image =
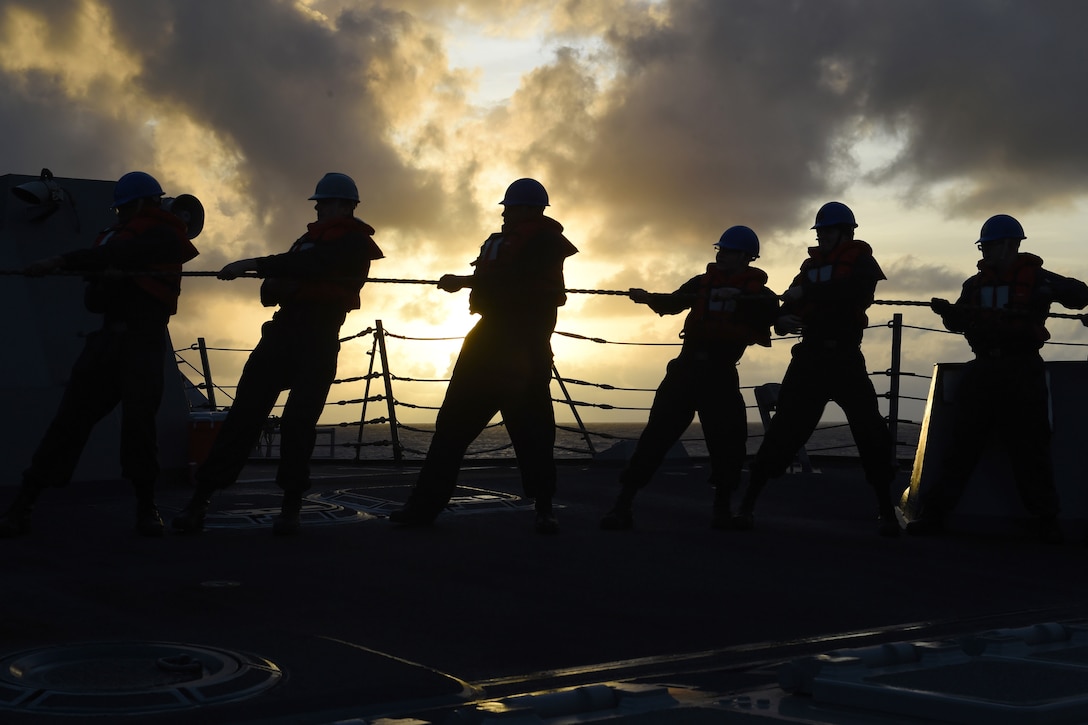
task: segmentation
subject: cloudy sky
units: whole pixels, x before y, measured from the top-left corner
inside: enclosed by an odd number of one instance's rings
[[[170,194],[193,193],[206,204],[207,222],[192,269],[213,270],[234,259],[284,251],[314,216],[309,194],[324,171],[342,171],[357,179],[363,200],[357,214],[377,229],[376,239],[387,255],[371,269],[377,278],[435,279],[444,272],[467,273],[481,241],[500,224],[498,201],[510,180],[531,175],[548,186],[555,216],[581,251],[566,264],[569,288],[670,291],[705,268],[722,229],[744,223],[758,231],[772,288],[784,290],[806,253],[814,211],[830,198],[850,204],[889,278],[877,291],[880,299],[923,300],[954,296],[978,259],[973,243],[983,220],[996,212],[1016,215],[1028,231],[1024,249],[1041,255],[1053,271],[1088,279],[1082,244],[1088,194],[1088,57],[1081,31],[1088,26],[1088,4],[1072,0],[660,0],[514,0],[377,2],[334,0],[3,0],[0,4],[0,123],[6,139],[0,173],[35,174],[46,165],[59,177],[113,179],[134,168],[154,173]],[[258,306],[256,281],[188,280],[172,335],[179,348],[203,335],[212,346],[251,347],[268,312]],[[450,295],[423,285],[372,284],[343,332],[362,330],[379,318],[395,334],[428,337],[461,335],[472,325],[465,293]],[[674,342],[683,317],[660,318],[623,297],[575,294],[561,312],[559,329],[608,340]],[[674,348],[615,347],[556,338],[557,367],[565,376],[626,387],[655,387]],[[432,379],[447,375],[458,342],[392,343],[395,374]],[[970,351],[957,337],[914,332],[903,367],[927,375],[934,363],[966,359]],[[748,355],[740,367],[745,385],[779,380],[789,358],[787,342]],[[938,320],[924,308],[876,307],[874,323],[903,311],[910,326],[935,327]],[[873,368],[887,368],[887,333],[875,329],[865,350]],[[368,357],[346,346],[340,375],[365,373]],[[1055,322],[1055,339],[1088,342],[1078,323]],[[1051,359],[1083,359],[1082,348],[1047,348]],[[244,358],[216,360],[221,379],[230,379]],[[398,394],[422,404],[441,396],[440,389]],[[576,398],[625,402],[576,390]]]

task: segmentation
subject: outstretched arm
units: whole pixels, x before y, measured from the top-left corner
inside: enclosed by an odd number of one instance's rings
[[[446,274],[441,277],[437,284],[438,288],[451,293],[456,292],[464,288],[471,288],[473,285],[474,277],[471,275],[460,275]]]
[[[652,310],[660,315],[668,315],[677,314],[692,307],[697,298],[699,278],[694,277],[672,293],[651,293],[641,288],[631,288],[628,292],[628,296],[632,301],[649,306]]]
[[[257,259],[246,259],[233,262],[226,265],[218,272],[217,277],[222,280],[233,280],[247,272],[257,272]]]

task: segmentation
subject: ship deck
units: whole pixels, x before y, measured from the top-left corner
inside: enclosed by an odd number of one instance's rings
[[[821,705],[779,687],[781,666],[833,651],[866,649],[889,643],[951,641],[982,632],[1088,619],[1087,548],[1079,541],[1048,547],[1018,529],[950,533],[937,538],[881,538],[876,535],[875,503],[853,459],[820,458],[817,473],[790,473],[767,486],[751,533],[711,530],[706,461],[670,461],[636,502],[636,529],[605,533],[596,524],[617,491],[615,463],[568,462],[560,469],[559,536],[535,535],[532,510],[518,499],[518,471],[508,462],[465,464],[455,507],[428,529],[395,528],[381,514],[406,498],[417,466],[326,464],[316,467],[299,537],[273,538],[268,522],[279,506],[271,465],[250,464],[238,484],[216,497],[205,533],[143,540],[132,531],[133,498],[121,482],[82,484],[45,492],[28,537],[0,542],[4,583],[0,606],[0,720],[6,723],[71,722],[75,716],[108,716],[110,722],[173,723],[493,722],[580,722],[607,718],[628,722],[931,722]],[[159,505],[166,520],[189,498],[186,484],[164,486]]]

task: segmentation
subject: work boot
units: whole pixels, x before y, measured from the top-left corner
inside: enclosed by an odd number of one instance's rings
[[[300,532],[301,526],[300,516],[302,503],[302,492],[296,491],[287,491],[284,495],[280,514],[273,520],[273,534],[277,536],[287,536],[296,535]]]
[[[728,527],[729,529],[739,531],[749,531],[755,529],[755,524],[754,513],[750,510],[742,510],[739,513],[731,517]]]
[[[154,481],[139,481],[133,483],[137,501],[135,530],[142,536],[149,537],[162,537],[164,532],[164,525],[154,501]]]
[[[901,532],[901,528],[897,519],[893,515],[890,519],[881,516],[877,531],[879,536],[887,538],[896,538],[900,536]]]
[[[732,517],[730,526],[733,530],[744,531],[752,530],[755,526],[754,511],[756,502],[768,480],[764,475],[751,474],[740,505],[740,509],[737,515]]]
[[[900,536],[901,528],[897,517],[894,508],[889,510],[882,507],[879,517],[879,523],[877,532],[879,536],[889,538],[895,538]]]
[[[721,483],[715,484],[715,492],[711,528],[718,530],[725,530],[733,528],[732,523],[733,517],[731,509],[731,499],[732,487],[727,484]]]
[[[544,535],[553,535],[559,533],[559,526],[557,518],[552,510],[541,510],[537,509],[535,518],[534,527],[536,533]]]
[[[629,530],[634,527],[633,514],[631,507],[623,508],[618,505],[614,507],[601,518],[599,526],[603,530]]]
[[[877,500],[880,523],[877,532],[879,536],[890,538],[899,537],[901,530],[890,490],[894,476],[890,480],[883,484],[874,485],[874,490]]]
[[[203,530],[205,517],[213,491],[202,484],[198,484],[190,501],[172,520],[171,525],[174,530],[184,533],[198,533]]]
[[[12,538],[25,535],[30,532],[30,518],[34,504],[41,491],[40,487],[24,482],[20,488],[15,499],[5,514],[0,517],[0,538]]]
[[[613,506],[601,519],[599,527],[603,530],[630,530],[634,527],[632,506],[638,489],[628,484],[624,484]]]
[[[164,524],[159,512],[154,504],[145,504],[141,503],[137,505],[136,522],[136,530],[141,536],[150,537],[160,537],[164,535]]]

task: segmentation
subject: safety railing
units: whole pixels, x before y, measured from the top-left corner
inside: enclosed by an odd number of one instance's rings
[[[449,379],[419,379],[397,375],[399,358],[387,348],[390,340],[413,345],[461,338],[419,338],[390,333],[379,319],[373,326],[341,339],[341,368],[356,355],[369,356],[367,374],[335,380],[327,407],[358,408],[357,418],[320,426],[319,435],[328,437],[328,445],[321,444],[314,455],[342,460],[390,460],[397,462],[425,456],[431,428],[404,423],[398,410],[437,411],[438,406],[417,403],[401,393],[415,385],[444,385]],[[954,334],[935,326],[937,319],[926,301],[876,300],[869,317],[885,306],[914,310],[910,323],[898,311],[886,322],[869,325],[862,347],[872,376],[888,380],[875,383],[893,439],[893,458],[912,458],[921,422],[901,415],[902,404],[927,401],[930,375],[904,367],[904,362],[931,369],[937,360],[919,359],[920,337]],[[556,457],[595,457],[603,452],[597,446],[635,441],[644,426],[655,388],[629,387],[564,377],[560,371],[564,361],[561,356],[553,367],[554,402],[569,410],[574,425],[557,425]],[[214,356],[249,354],[249,349],[210,347],[202,337],[188,347],[174,352],[179,369],[193,388],[203,393],[204,402],[192,405],[193,414],[219,412],[230,407],[232,385],[213,382]],[[855,451],[846,424],[825,416],[808,442],[807,452],[852,455]],[[742,388],[748,409],[758,409],[761,423],[750,423],[749,452],[757,445],[772,408],[775,379]],[[512,455],[512,447],[500,421],[490,424],[466,455],[471,457]],[[619,341],[558,330],[556,335],[590,345],[679,348],[680,343]],[[278,449],[278,417],[273,414],[262,432],[254,454],[274,458]],[[591,409],[622,412],[630,418],[626,424],[585,424],[580,411]],[[1052,339],[1046,343],[1045,359],[1069,359],[1071,349],[1088,347],[1088,343]],[[366,282],[436,286],[438,280],[370,278]],[[566,289],[566,293],[627,296],[626,290]],[[1081,314],[1050,313],[1051,320],[1068,319],[1082,335]],[[48,274],[81,278],[98,273],[56,270]],[[24,270],[0,270],[0,277],[35,276]],[[591,397],[599,393],[619,402],[580,399],[572,391]],[[696,436],[681,441],[698,452],[704,442]],[[184,277],[214,277],[218,272],[183,271]],[[774,348],[794,343],[795,337],[774,337]],[[370,418],[374,405],[384,408],[384,413]],[[965,345],[961,360],[970,357]],[[1060,358],[1047,352],[1061,349]],[[662,376],[668,360],[661,360]],[[741,360],[742,377],[747,361]],[[359,349],[369,340],[369,349]],[[241,278],[257,276],[246,272]]]
[[[374,325],[342,339],[341,364],[360,354],[369,358],[364,375],[335,380],[326,407],[338,406],[358,410],[358,417],[321,425],[319,433],[329,439],[315,450],[315,457],[343,460],[404,462],[424,457],[432,427],[404,422],[404,411],[430,416],[439,406],[423,404],[411,394],[421,386],[444,386],[449,378],[426,379],[397,375],[399,356],[390,352],[390,341],[400,348],[461,338],[422,338],[396,334],[378,320]],[[574,421],[557,425],[556,456],[562,458],[592,458],[602,455],[610,446],[637,440],[651,405],[655,388],[629,387],[564,377],[561,373],[562,357],[553,365],[553,399],[557,407],[557,419],[570,418]],[[922,421],[901,415],[905,403],[919,409],[927,398],[931,374],[904,368],[904,349],[918,349],[921,336],[953,334],[932,324],[939,319],[926,308],[912,314],[917,324],[908,324],[903,313],[895,312],[887,322],[871,324],[862,346],[896,447],[889,454],[898,459],[911,459]],[[202,338],[187,348],[176,351],[179,367],[198,382],[194,385],[207,395],[209,409],[229,408],[230,386],[212,380],[212,356],[246,354],[249,350],[208,347]],[[850,455],[856,453],[847,425],[826,414],[807,446],[807,453]],[[513,457],[512,447],[500,420],[491,424],[469,450],[469,457]],[[559,330],[555,335],[587,345],[585,356],[598,356],[595,346],[645,346],[679,348],[680,344],[611,340]],[[763,424],[769,417],[768,403],[758,395],[779,382],[770,379],[764,384],[741,387],[748,409],[759,410]],[[274,414],[254,455],[274,458],[278,450],[276,418]],[[628,423],[585,423],[583,410],[619,411],[630,419]],[[701,437],[688,435],[682,442],[699,457],[705,451]],[[878,301],[870,316],[883,305],[917,309],[927,302]],[[759,443],[763,425],[752,422],[749,435],[750,452]],[[792,344],[796,337],[774,337],[773,348]],[[1085,343],[1054,341],[1050,345],[1088,347]],[[917,365],[916,354],[908,357]],[[194,352],[200,364],[190,359]],[[406,351],[403,359],[414,357]],[[1077,315],[1052,315],[1073,318]]]

